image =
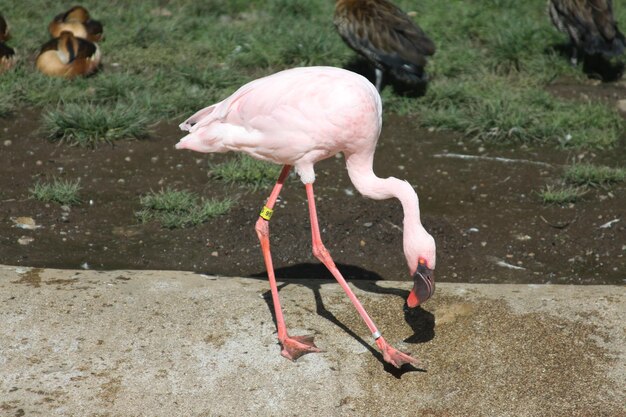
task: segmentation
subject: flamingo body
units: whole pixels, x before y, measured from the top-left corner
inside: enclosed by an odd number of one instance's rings
[[[309,207],[314,255],[327,267],[345,291],[371,332],[386,361],[398,367],[405,363],[417,363],[416,359],[396,350],[387,343],[340,273],[321,240],[313,190],[315,177],[314,164],[339,152],[344,154],[350,179],[361,194],[374,199],[396,198],[400,200],[404,213],[403,247],[410,273],[415,281],[407,302],[413,308],[430,297],[434,290],[435,242],[421,224],[417,196],[410,183],[391,177],[383,179],[376,176],[372,170],[374,153],[382,122],[382,108],[380,96],[372,84],[363,77],[350,71],[329,67],[307,67],[287,70],[250,82],[222,101],[199,111],[180,125],[181,129],[190,132],[176,145],[176,149],[187,149],[203,152],[241,151],[259,159],[284,165],[282,172],[266,204],[266,208],[272,210],[290,168],[294,166],[306,188]],[[283,347],[282,355],[293,360],[304,354],[319,351],[311,336],[290,337],[287,333],[278,296],[269,247],[269,218],[260,216],[256,225],[272,291],[277,321],[279,341]]]
[[[181,129],[191,132],[176,146],[202,152],[242,151],[258,159],[285,165],[293,165],[304,183],[312,183],[315,178],[313,164],[339,152],[352,153],[366,150],[373,152],[380,132],[382,107],[380,96],[367,80],[350,72],[336,68],[316,68],[304,67],[281,72],[246,84],[225,100],[200,111],[181,124]]]

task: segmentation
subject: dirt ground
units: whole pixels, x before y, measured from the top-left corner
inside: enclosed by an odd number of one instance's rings
[[[210,179],[210,166],[233,155],[206,155],[173,149],[181,135],[174,123],[155,125],[149,139],[87,149],[49,143],[37,130],[41,116],[38,111],[25,110],[11,119],[0,119],[0,263],[27,266],[102,269],[176,269],[228,276],[265,276],[264,266],[253,225],[270,189],[252,191]],[[409,180],[419,194],[423,222],[438,242],[437,281],[466,282],[624,284],[626,276],[626,222],[623,217],[626,204],[625,185],[590,191],[581,202],[565,206],[544,206],[536,192],[546,185],[558,180],[563,166],[577,160],[623,167],[624,143],[611,151],[567,151],[550,148],[528,148],[524,146],[506,149],[480,145],[458,134],[425,131],[409,118],[386,116],[375,160],[375,170],[380,177],[394,176]],[[375,201],[362,198],[350,183],[341,156],[317,164],[318,212],[325,244],[348,279],[410,279],[402,252],[402,210],[398,200]],[[272,250],[278,278],[327,278],[331,277],[311,254],[309,225],[304,188],[295,176],[287,182],[271,223]],[[195,228],[167,230],[155,223],[141,224],[135,218],[141,194],[166,187],[187,189],[208,197],[234,196],[238,201],[230,213]],[[52,178],[81,179],[83,203],[67,212],[58,204],[47,204],[29,198],[29,190],[38,179]],[[552,92],[573,99],[599,99],[613,102],[626,97],[625,88],[614,84],[572,86],[564,82],[555,84]],[[510,163],[488,159],[468,160],[450,156],[456,154],[509,158],[522,161]],[[16,227],[14,219],[23,216],[32,218],[39,227],[31,231]]]

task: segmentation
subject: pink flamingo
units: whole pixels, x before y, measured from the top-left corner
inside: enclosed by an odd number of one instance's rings
[[[421,225],[418,198],[410,183],[391,177],[382,180],[373,173],[373,158],[382,123],[382,103],[376,88],[364,77],[343,69],[328,67],[306,67],[286,70],[251,82],[243,86],[227,99],[199,111],[180,125],[181,129],[190,132],[176,145],[176,149],[188,149],[206,153],[213,152],[242,151],[258,159],[284,165],[281,173],[255,226],[265,261],[274,305],[279,339],[284,357],[294,360],[305,354],[320,351],[314,343],[313,336],[289,336],[282,313],[270,252],[269,223],[277,197],[292,166],[305,184],[311,223],[313,253],[330,271],[347,294],[372,334],[386,362],[398,367],[406,363],[419,365],[419,360],[397,350],[387,343],[339,271],[322,241],[318,224],[313,188],[315,177],[314,166],[316,162],[342,152],[345,156],[348,174],[355,187],[362,195],[374,199],[398,198],[402,204],[404,215],[403,248],[410,272],[414,279],[414,284],[406,303],[412,308],[427,300],[434,293],[434,273],[436,252],[434,239]]]

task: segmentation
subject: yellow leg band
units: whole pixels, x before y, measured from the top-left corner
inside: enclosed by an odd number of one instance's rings
[[[266,206],[264,206],[261,211],[259,216],[268,221],[269,221],[273,214],[273,209],[271,209]]]

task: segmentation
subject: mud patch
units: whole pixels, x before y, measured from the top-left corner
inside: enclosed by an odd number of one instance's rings
[[[41,276],[42,271],[43,273],[43,268],[34,268],[20,274],[20,279],[16,281],[11,281],[11,283],[22,284],[28,285],[37,288],[41,286],[42,281]]]
[[[34,267],[186,270],[212,275],[265,277],[265,269],[254,227],[259,211],[271,188],[254,191],[210,180],[211,165],[233,158],[233,154],[213,155],[176,151],[173,146],[181,135],[175,123],[157,125],[150,140],[117,143],[114,147],[105,146],[92,150],[49,143],[36,130],[39,115],[26,111],[4,121],[5,135],[14,144],[2,147],[3,164],[0,168],[0,263]],[[626,201],[625,185],[591,191],[578,204],[563,206],[543,206],[536,191],[560,178],[562,167],[575,159],[614,166],[623,165],[624,146],[611,151],[571,152],[548,148],[502,148],[481,146],[458,134],[422,130],[409,118],[386,116],[373,167],[379,176],[404,178],[413,184],[419,196],[423,222],[438,242],[437,280],[457,282],[605,284],[624,284],[626,225],[622,220],[605,229],[599,226],[622,216]],[[316,165],[316,193],[323,240],[345,277],[352,280],[410,280],[402,250],[402,209],[396,200],[374,201],[361,197],[351,184],[342,157],[333,157]],[[297,178],[287,180],[271,224],[272,251],[278,279],[333,278],[311,255],[311,239],[304,188]],[[168,187],[188,190],[209,198],[235,197],[238,203],[229,214],[191,229],[167,230],[154,223],[140,224],[134,214],[140,209],[139,196],[149,191]],[[28,190],[36,181],[54,178],[81,179],[83,203],[66,213],[57,205],[30,200]],[[488,159],[467,160],[435,157],[447,153],[507,158],[542,163],[504,163]],[[29,230],[17,228],[11,218],[29,216],[40,228]],[[581,87],[582,94],[600,91],[613,98],[609,88]],[[35,239],[25,247],[17,242],[24,236]]]

